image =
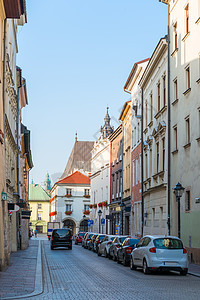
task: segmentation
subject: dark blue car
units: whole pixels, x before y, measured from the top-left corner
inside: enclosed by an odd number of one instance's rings
[[[117,256],[117,262],[120,263],[122,262],[124,266],[126,266],[130,264],[130,260],[131,254],[132,251],[140,240],[136,238],[131,237],[127,237],[122,244],[122,246],[118,249]]]

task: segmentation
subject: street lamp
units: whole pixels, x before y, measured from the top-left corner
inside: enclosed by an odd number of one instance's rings
[[[176,200],[178,203],[178,236],[180,239],[180,199],[182,196],[185,188],[178,182],[174,188],[173,189],[176,196]]]
[[[123,235],[123,211],[125,207],[125,205],[122,200],[120,204],[121,214],[121,223],[120,221],[121,225],[120,223],[121,227],[120,230],[120,234]]]
[[[99,234],[100,232],[100,225],[102,224],[100,224],[102,212],[100,208],[98,212],[99,220]]]

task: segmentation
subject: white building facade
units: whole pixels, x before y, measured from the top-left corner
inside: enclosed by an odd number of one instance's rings
[[[166,38],[161,38],[149,62],[139,83],[143,91],[143,189],[144,215],[143,234],[168,234],[167,220],[168,212],[167,181],[168,178],[167,167],[168,152],[167,131],[168,118],[167,113],[167,77],[168,63],[167,42]]]
[[[108,138],[113,131],[110,125],[110,118],[107,110],[107,113],[104,119],[105,123],[101,130],[101,135],[97,142],[95,143],[92,151],[91,168],[91,202],[93,206],[91,209],[91,220],[94,222],[91,226],[90,230],[94,232],[105,233],[109,233],[110,227],[109,221],[106,217],[109,213],[108,205],[110,202],[110,142]]]
[[[60,222],[60,227],[64,227],[71,228],[74,236],[80,231],[88,231],[88,221],[90,213],[89,207],[90,203],[90,178],[84,175],[78,171],[77,171],[72,174],[62,179],[55,183],[51,190],[51,199],[50,201],[51,205],[51,209],[50,216],[52,221]]]

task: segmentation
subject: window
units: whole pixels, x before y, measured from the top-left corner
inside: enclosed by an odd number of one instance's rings
[[[186,34],[189,33],[189,3],[185,8],[185,20],[186,30]]]
[[[157,97],[158,95],[157,102],[158,108],[157,106],[159,112],[160,110],[160,83],[158,83],[157,88],[157,95],[158,93]]]
[[[72,205],[70,204],[66,204],[66,211],[72,211]]]
[[[147,152],[145,155],[145,179],[149,178],[148,177],[148,161]]]
[[[119,189],[119,176],[118,178],[119,174],[117,172],[116,177],[117,177],[116,180],[116,192],[118,195]]]
[[[138,157],[136,160],[136,167],[135,169],[136,173],[136,177],[135,175],[136,179],[135,184],[139,183],[138,182]]]
[[[158,174],[159,170],[159,142],[157,142],[156,147],[156,153],[157,161],[156,164],[157,162],[156,169]]]
[[[38,203],[38,209],[42,209],[42,204],[40,203]]]
[[[68,195],[72,195],[72,189],[66,189],[66,194]]]
[[[135,182],[135,160],[133,160],[132,165],[132,177],[133,175],[132,180],[132,185],[134,188]]]
[[[188,65],[185,70],[186,72],[186,89],[190,89],[190,68]]]
[[[90,194],[90,189],[85,189],[84,191],[84,195],[87,196],[91,195]]]
[[[174,28],[174,49],[175,51],[178,47],[177,33],[177,23],[175,23]]]
[[[148,116],[147,105],[147,101],[145,104],[145,122],[147,128],[148,120]]]
[[[189,144],[190,142],[190,120],[188,116],[185,120],[186,122],[186,144]]]
[[[152,173],[152,149],[150,149],[150,150],[149,154],[150,152],[149,157],[150,155],[149,162],[149,177],[151,177]]]
[[[38,215],[38,220],[42,220],[42,214],[40,212]]]
[[[123,185],[122,187],[123,182],[122,171],[120,173],[120,193],[122,193],[122,189]]]
[[[151,105],[150,110],[150,118],[152,122],[153,118],[153,95],[151,92],[150,97],[150,107]]]
[[[178,99],[178,86],[177,79],[175,79],[174,82],[174,101]]]
[[[177,126],[176,126],[172,129],[174,129],[174,150],[177,150],[178,149],[178,145],[177,136],[178,138],[177,133]]]
[[[86,205],[85,203],[84,207],[84,211],[90,210],[89,209],[89,205]]]
[[[191,199],[190,190],[188,190],[187,192],[186,190],[185,197],[185,210],[186,212],[190,211],[191,207]]]
[[[163,76],[163,106],[167,105],[166,104],[166,76]]]
[[[115,180],[114,173],[112,176],[112,195],[114,196]]]
[[[165,168],[165,138],[163,138],[162,141],[162,153],[163,151],[162,155],[162,159],[163,167],[162,165],[163,169],[164,172]]]
[[[108,201],[108,186],[106,186],[106,201]]]

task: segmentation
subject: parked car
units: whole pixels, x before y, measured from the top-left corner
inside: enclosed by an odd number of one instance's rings
[[[126,266],[130,263],[130,259],[132,250],[133,250],[140,240],[137,238],[131,237],[127,237],[124,241],[119,249],[118,248],[117,255],[117,262],[120,263],[122,262],[124,266]]]
[[[131,256],[130,268],[135,269],[138,267],[144,268],[143,269],[144,274],[148,274],[152,271],[159,270],[172,270],[179,271],[181,275],[186,275],[188,271],[188,266],[187,251],[184,247],[182,242],[179,238],[172,236],[151,236],[149,235],[142,238],[132,253]]]
[[[97,234],[93,234],[93,235],[90,240],[88,244],[88,248],[89,250],[93,250],[94,246],[94,241],[95,243],[96,237],[99,235]]]
[[[94,252],[98,252],[98,249],[99,245],[102,241],[106,235],[104,234],[98,234],[94,242],[93,250]]]
[[[103,253],[105,257],[108,257],[109,249],[110,245],[111,246],[113,239],[114,241],[115,236],[110,235],[106,235],[103,239],[101,243],[99,244],[98,249],[98,253],[97,251],[98,256],[101,256]]]
[[[116,236],[111,245],[109,249],[108,257],[111,259],[113,259],[115,262],[117,259],[117,253],[122,244],[127,237],[128,236]]]
[[[82,240],[85,234],[85,232],[79,232],[77,236],[76,236],[74,240],[75,240],[75,244],[78,245],[80,242],[82,245]]]
[[[72,248],[72,233],[71,229],[67,228],[64,228],[60,229],[53,229],[51,237],[51,250],[52,250],[56,247],[69,247],[67,248],[71,250]]]
[[[84,247],[86,243],[86,239],[88,234],[90,233],[88,232],[86,232],[82,240],[82,247]]]
[[[91,233],[89,232],[84,238],[84,242],[83,240],[84,246],[82,246],[86,249],[88,249],[88,245],[91,239],[94,234],[95,233]]]

